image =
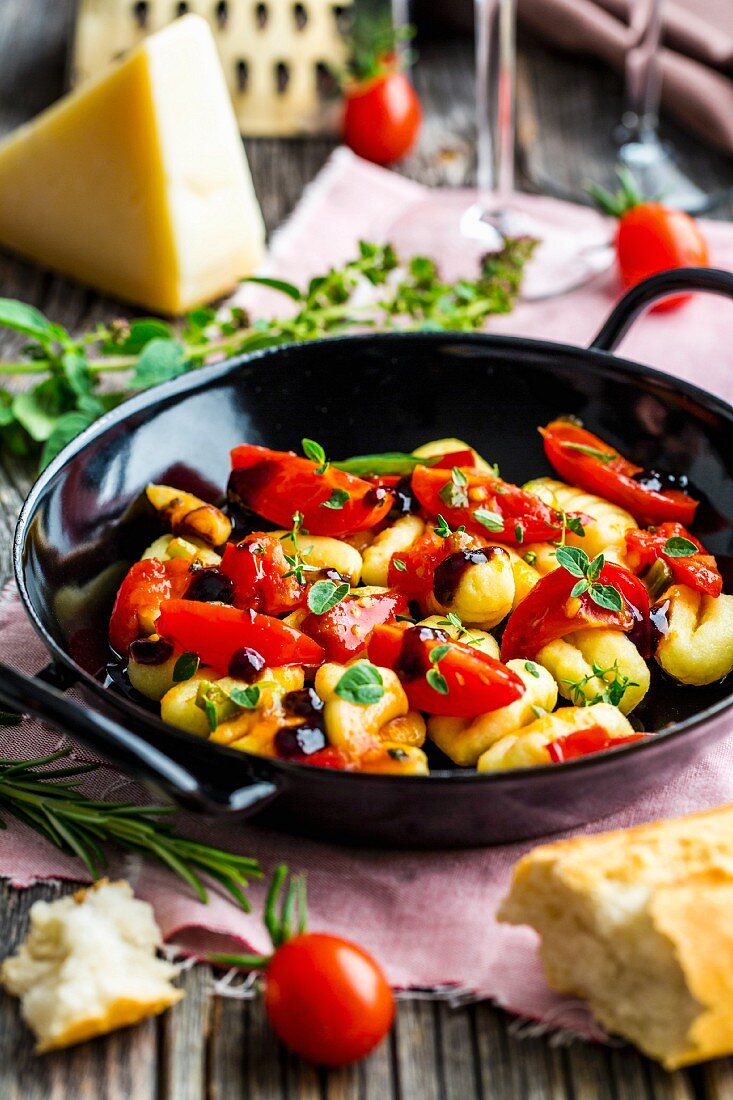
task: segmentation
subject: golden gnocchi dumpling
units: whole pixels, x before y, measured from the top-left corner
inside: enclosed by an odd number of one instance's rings
[[[179,536],[164,534],[157,539],[143,552],[141,560],[155,558],[161,561],[170,560],[174,558],[183,558],[195,561],[204,566],[215,566],[221,563],[221,556],[204,544],[203,540],[193,537],[186,539]]]
[[[400,742],[390,742],[386,741],[381,743],[375,748],[369,750],[360,758],[359,765],[360,770],[371,773],[402,775],[425,775],[429,773],[428,761],[425,754],[419,747]]]
[[[345,541],[328,536],[307,535],[307,538],[301,538],[299,548],[300,557],[307,564],[321,570],[334,570],[349,580],[352,586],[357,584],[362,574],[362,555],[357,549]],[[291,533],[284,530],[274,530],[268,533],[280,540],[284,551],[288,555],[293,555],[294,549]]]
[[[636,521],[628,512],[598,496],[586,492],[549,477],[544,477],[528,482],[523,488],[536,494],[553,507],[563,512],[578,512],[592,517],[593,523],[587,524],[583,537],[567,529],[566,540],[568,544],[582,548],[591,558],[602,552],[609,560],[624,562],[626,550],[625,532],[637,526]]]
[[[455,763],[462,766],[474,765],[482,754],[497,741],[535,721],[539,712],[552,710],[557,702],[557,685],[548,671],[535,662],[522,660],[510,660],[507,666],[521,678],[525,686],[524,694],[509,705],[479,716],[468,718],[432,716],[428,719],[428,736]]]
[[[629,637],[621,631],[592,628],[575,632],[562,639],[557,639],[543,647],[537,654],[537,661],[551,673],[562,696],[577,705],[587,705],[599,699],[614,703],[625,714],[630,713],[641,701],[649,690],[650,678],[648,666]]]
[[[552,763],[547,746],[554,741],[578,731],[596,726],[602,727],[610,738],[615,739],[633,735],[634,731],[627,718],[614,706],[603,702],[587,707],[566,707],[537,719],[517,733],[509,735],[495,742],[478,760],[477,769],[481,772],[498,771]]]
[[[199,669],[193,677],[173,686],[161,699],[161,718],[170,724],[198,736],[204,736],[225,744],[232,744],[251,734],[257,725],[261,723],[271,740],[280,724],[285,724],[281,701],[284,694],[303,688],[304,672],[300,666],[284,666],[273,668],[262,668],[253,684],[260,690],[256,705],[251,708],[241,708],[229,700],[229,693],[234,689],[244,689],[254,685],[228,677],[216,679],[210,669]],[[211,715],[216,717],[216,728],[212,730]],[[206,710],[205,697],[213,706]]]
[[[525,563],[542,577],[552,572],[559,567],[556,556],[556,547],[553,543],[545,542],[543,543],[528,543],[521,548],[521,555]]]
[[[669,602],[667,613],[668,631],[657,646],[656,659],[661,667],[673,678],[683,684],[698,686],[714,683],[733,671],[733,595],[723,594],[716,598],[703,594],[685,585],[676,585],[666,591],[664,599]]]
[[[532,559],[528,561],[512,548],[506,547],[510,559],[515,585],[515,592],[512,610],[525,598],[541,578],[541,572],[531,563]]]
[[[424,618],[418,625],[442,630],[452,639],[469,645],[498,660],[500,656],[500,649],[497,640],[489,633],[476,627],[466,628],[459,624],[460,620],[450,621],[443,615],[436,614]]]
[[[423,534],[425,526],[422,520],[413,515],[403,515],[392,524],[379,533],[365,550],[363,555],[362,578],[364,584],[374,586],[387,586],[389,566],[394,554],[405,551]]]
[[[150,503],[163,521],[174,535],[199,537],[206,545],[213,547],[222,546],[229,539],[232,529],[231,522],[219,508],[204,501],[192,494],[166,485],[149,484],[146,489],[146,495]]]
[[[130,683],[134,688],[147,698],[159,702],[174,684],[174,671],[180,652],[175,650],[166,642],[154,635],[149,638],[136,640],[131,644],[127,672]]]
[[[351,756],[359,757],[379,744],[381,728],[392,720],[408,714],[410,708],[405,692],[395,672],[387,668],[378,668],[382,679],[383,693],[378,701],[368,704],[352,702],[336,694],[336,688],[348,666],[332,663],[327,663],[319,667],[315,680],[315,689],[324,703],[324,724],[329,744]]]
[[[435,570],[432,595],[428,597],[427,603],[429,612],[455,613],[466,626],[476,626],[488,630],[502,621],[512,609],[516,588],[511,560],[506,549],[498,546],[483,546],[476,548],[455,551],[443,560]]]
[[[483,473],[493,473],[494,469],[476,450],[462,440],[455,438],[446,438],[426,443],[413,450],[413,455],[422,458],[427,458],[450,454],[468,450],[472,451],[474,468]]]
[[[387,743],[398,743],[403,746],[408,745],[416,747],[420,747],[424,744],[426,736],[426,725],[425,720],[419,711],[412,710],[405,714],[392,719],[381,726],[378,732],[380,740]]]

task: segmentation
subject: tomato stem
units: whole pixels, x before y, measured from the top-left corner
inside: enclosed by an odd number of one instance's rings
[[[265,970],[273,956],[267,955],[245,954],[212,953],[207,956],[207,962],[215,963],[247,970]]]

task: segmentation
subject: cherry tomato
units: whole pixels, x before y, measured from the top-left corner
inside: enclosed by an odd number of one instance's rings
[[[677,583],[686,585],[716,598],[722,593],[722,579],[715,558],[707,553],[701,543],[679,523],[665,523],[649,531],[633,529],[626,532],[627,558],[629,566],[636,571],[650,565],[660,559],[666,563]],[[683,557],[665,552],[665,547],[670,539],[686,539],[698,550]]]
[[[228,492],[233,499],[271,522],[289,528],[297,511],[303,514],[303,527],[312,534],[342,536],[376,526],[388,514],[394,500],[387,489],[374,486],[367,481],[329,466],[319,475],[317,463],[288,452],[276,451],[253,445],[241,445],[231,451],[233,469],[229,482]]]
[[[359,156],[380,165],[388,165],[402,158],[413,146],[420,130],[422,111],[418,96],[405,74],[399,71],[392,71],[380,75],[365,83],[358,83],[347,87],[343,120],[343,138],[346,145]]]
[[[575,731],[550,743],[547,747],[551,760],[555,763],[559,763],[632,743],[647,737],[647,733],[637,733],[618,738],[612,738],[602,726],[593,726],[585,729]]]
[[[180,558],[163,562],[154,558],[137,561],[128,572],[117,594],[111,616],[109,631],[110,644],[120,655],[126,655],[130,644],[143,633],[150,634],[153,618],[163,601],[183,595],[191,579],[189,560]]]
[[[237,544],[227,543],[219,569],[234,582],[234,606],[244,609],[248,608],[274,615],[285,614],[295,609],[304,601],[305,585],[301,584],[294,575],[286,576],[292,568],[286,560],[282,544],[277,537],[262,532],[251,534]]]
[[[687,213],[669,208],[658,202],[645,202],[634,206],[621,216],[617,227],[616,242],[617,257],[622,281],[626,287],[631,287],[651,275],[674,268],[685,267],[709,266],[710,258],[708,244],[697,223]],[[674,295],[657,304],[655,310],[668,310],[677,307],[688,299],[691,295]]]
[[[390,587],[396,587],[410,600],[414,599],[422,600],[432,591],[434,572],[441,560],[454,550],[451,541],[438,536],[431,530],[427,530],[408,550],[395,553],[391,558],[388,573],[388,583]]]
[[[456,486],[443,469],[433,467],[417,466],[413,472],[411,482],[413,492],[422,506],[433,516],[442,515],[452,528],[463,527],[487,541],[513,544],[551,540],[557,538],[561,529],[561,516],[537,496],[503,480],[466,468],[460,470],[467,484]],[[455,501],[462,500],[466,502],[454,507],[450,502],[451,498]],[[476,515],[477,511],[489,524],[480,522]]]
[[[618,630],[629,633],[643,656],[649,656],[652,649],[649,598],[643,583],[628,570],[614,563],[606,562],[599,575],[597,583],[613,586],[620,593],[623,603],[621,612],[595,604],[588,591],[575,598],[570,594],[578,579],[561,567],[541,578],[510,615],[504,631],[501,653],[503,661],[522,658],[532,659],[547,643],[579,630],[595,627]]]
[[[555,420],[541,430],[546,456],[560,478],[591,493],[597,494],[629,511],[641,523],[655,524],[670,520],[690,525],[699,502],[678,489],[655,489],[634,478],[644,470],[626,459],[597,436],[570,421]]]
[[[369,659],[377,666],[392,668],[400,678],[412,708],[431,714],[470,717],[508,705],[521,697],[525,689],[522,679],[500,662],[469,645],[454,640],[437,628],[401,626],[376,626],[368,646]],[[443,651],[436,661],[435,656],[437,650]]]
[[[317,641],[325,651],[327,660],[345,663],[364,651],[375,625],[394,622],[396,614],[407,613],[407,602],[402,593],[394,591],[362,596],[347,596],[323,615],[309,614],[300,625],[301,630]]]
[[[169,599],[163,602],[155,628],[161,636],[183,651],[196,653],[203,664],[209,665],[226,675],[233,657],[238,650],[245,648],[253,649],[264,658],[266,665],[273,667],[296,664],[314,666],[323,663],[324,652],[320,645],[299,631],[278,619],[249,610],[188,600]]]

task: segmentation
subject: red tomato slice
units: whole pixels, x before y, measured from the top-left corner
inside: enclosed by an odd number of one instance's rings
[[[644,486],[641,482],[634,480],[635,475],[643,472],[642,468],[630,462],[597,436],[568,421],[555,420],[541,430],[546,456],[560,478],[591,493],[597,494],[627,510],[641,523],[656,524],[665,521],[676,521],[688,525],[692,522],[698,501],[677,489],[656,490]],[[612,457],[606,459],[577,448],[586,448]]]
[[[402,628],[398,626],[376,626],[368,647],[369,658],[375,665],[393,668],[401,680],[411,707],[430,714],[469,717],[491,711],[510,704],[521,697],[525,689],[522,679],[500,662],[468,645],[451,639],[443,631],[417,626]],[[431,685],[426,675],[433,670],[444,680],[443,691]],[[437,661],[431,661],[431,654],[441,647],[448,647]]]
[[[226,546],[219,570],[233,581],[235,587],[234,605],[239,608],[252,608],[256,611],[276,615],[284,614],[296,609],[303,601],[306,586],[300,584],[294,575],[286,576],[290,569],[280,539],[265,533],[253,533],[237,544],[230,543]]]
[[[344,663],[364,651],[375,625],[394,622],[396,614],[407,613],[407,601],[402,593],[395,591],[375,595],[347,596],[323,615],[309,614],[301,624],[302,631],[317,641],[325,650],[327,660]]]
[[[189,569],[190,563],[188,559],[172,559],[165,562],[153,558],[136,562],[128,572],[117,594],[111,616],[109,631],[110,644],[120,655],[126,655],[130,644],[141,635],[140,614],[150,620],[165,599],[182,597],[191,579]]]
[[[612,738],[602,726],[593,726],[588,728],[576,731],[552,742],[547,746],[552,762],[559,763],[636,742],[650,735],[643,733],[632,734],[619,738]]]
[[[569,596],[578,579],[561,567],[543,577],[519,604],[509,618],[504,631],[501,654],[503,661],[521,658],[531,659],[548,643],[578,630],[595,627],[620,630],[630,634],[643,657],[651,654],[651,632],[649,598],[643,583],[629,571],[613,563],[605,563],[598,579],[600,584],[615,586],[625,603],[620,612],[597,605],[587,592],[577,597]]]
[[[388,586],[397,588],[410,600],[422,600],[432,591],[434,573],[440,561],[455,549],[449,539],[443,539],[428,530],[408,550],[395,553],[392,557],[388,571]]]
[[[317,474],[318,464],[294,454],[252,445],[242,445],[232,449],[231,456],[233,468],[229,483],[229,493],[243,505],[271,522],[289,528],[296,510],[303,514],[303,527],[312,534],[341,536],[373,527],[386,516],[394,501],[388,490],[330,466],[321,474]]]
[[[473,452],[469,449],[465,449],[440,456],[436,461],[431,461],[430,468],[435,469],[451,469],[455,467],[461,468],[466,467],[471,468],[474,466],[475,458]]]
[[[665,523],[650,531],[635,529],[626,532],[627,557],[630,567],[637,571],[651,565],[661,558],[669,567],[677,583],[686,585],[716,598],[722,593],[722,579],[714,556],[707,554],[702,544],[679,523]],[[684,538],[697,547],[698,552],[681,558],[664,552],[664,548],[670,538]]]
[[[259,653],[270,667],[299,664],[313,666],[321,664],[324,659],[324,652],[321,646],[301,632],[278,619],[249,610],[242,610],[232,607],[187,600],[172,599],[164,601],[156,627],[159,634],[182,651],[196,653],[204,664],[209,665],[226,675],[233,656],[239,649],[250,648]]]
[[[411,477],[412,490],[420,503],[432,516],[442,515],[453,529],[463,525],[469,531],[488,541],[514,544],[551,540],[558,537],[561,529],[561,518],[558,512],[535,495],[500,479],[466,468],[462,470],[467,482],[465,490],[469,502],[464,506],[452,507],[439,494],[452,484],[444,471],[436,467],[417,466]],[[475,515],[477,509],[494,514],[503,525],[496,531],[481,523]]]

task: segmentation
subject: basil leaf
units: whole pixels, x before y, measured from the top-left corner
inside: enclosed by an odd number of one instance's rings
[[[338,488],[334,488],[328,501],[323,502],[321,506],[334,510],[341,510],[350,498],[348,491]]]
[[[145,345],[139,357],[129,385],[136,389],[143,389],[175,378],[185,373],[188,368],[184,349],[177,341],[170,339],[155,338]]]
[[[179,683],[191,679],[198,670],[200,662],[198,655],[192,652],[185,652],[177,660],[173,669],[172,679],[174,683]]]
[[[335,687],[335,694],[346,701],[361,705],[368,705],[378,702],[384,695],[383,679],[379,670],[367,661],[361,661],[346,670]]]
[[[568,571],[573,576],[580,578],[586,577],[590,563],[587,554],[582,550],[578,548],[566,546],[559,546],[556,550],[556,559],[560,565]]]
[[[619,592],[614,586],[595,583],[590,586],[589,592],[590,598],[599,606],[611,610],[619,612],[623,609],[623,600]]]
[[[445,695],[449,694],[449,690],[447,682],[444,676],[439,672],[437,668],[431,668],[426,674],[426,680],[431,688],[440,694]]]
[[[673,536],[666,541],[663,547],[663,553],[669,556],[677,558],[682,557],[688,557],[700,553],[698,547],[689,540],[681,536]]]
[[[441,456],[429,457],[417,457],[408,453],[398,452],[386,452],[378,454],[356,456],[340,461],[336,461],[331,464],[341,470],[358,476],[377,475],[394,475],[403,476],[411,474],[417,466],[422,465],[430,467],[439,461]]]
[[[473,513],[474,518],[483,526],[488,530],[494,532],[500,532],[504,530],[504,521],[502,516],[487,509],[483,508],[477,508]]]
[[[350,585],[345,582],[337,585],[329,580],[323,580],[315,583],[309,590],[307,600],[310,611],[317,615],[322,615],[337,605],[350,592]]]
[[[244,709],[254,709],[257,705],[259,701],[261,692],[259,686],[255,684],[250,686],[233,688],[227,693],[230,700],[237,706]]]

